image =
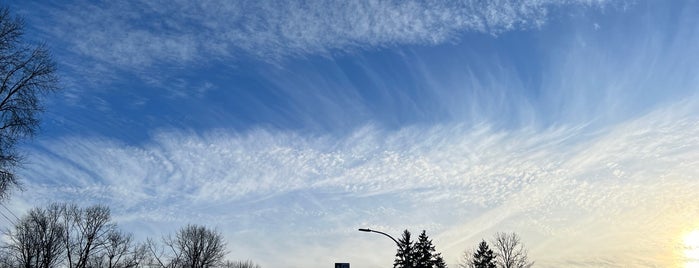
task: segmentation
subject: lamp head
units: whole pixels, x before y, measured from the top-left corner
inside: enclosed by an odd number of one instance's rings
[[[357,230],[360,230],[358,231],[366,232],[370,232],[373,230],[365,228],[361,228]]]

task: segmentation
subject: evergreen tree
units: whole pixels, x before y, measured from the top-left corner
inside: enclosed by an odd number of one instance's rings
[[[434,246],[424,230],[423,230],[416,242],[411,241],[411,234],[407,229],[402,233],[402,237],[398,240],[399,248],[397,252],[393,267],[396,268],[445,268],[447,267],[440,253],[437,253]]]
[[[429,238],[424,230],[423,230],[414,246],[414,252],[415,268],[446,268],[446,265],[440,253],[436,252],[435,247],[432,242]]]
[[[426,230],[423,230],[414,246],[415,253],[414,257],[416,265],[416,268],[432,268],[433,264],[433,256],[435,249],[431,241],[426,234]]]
[[[433,268],[447,268],[447,266],[442,257],[440,253],[437,253],[434,258],[433,264],[434,262]]]
[[[394,263],[393,268],[415,268],[415,254],[413,246],[414,246],[412,241],[410,232],[407,230],[405,230],[402,235],[402,237],[398,240],[399,246]]]
[[[488,247],[487,243],[483,240],[480,244],[476,252],[474,253],[472,262],[475,268],[496,268],[495,256],[492,250]]]

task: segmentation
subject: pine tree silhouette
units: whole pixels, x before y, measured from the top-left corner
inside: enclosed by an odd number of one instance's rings
[[[434,268],[447,268],[447,266],[445,262],[440,253],[437,253],[434,258],[433,265]]]
[[[432,242],[427,235],[425,230],[423,230],[414,246],[414,257],[416,268],[446,268],[446,265],[440,253],[436,252],[435,247]]]
[[[423,230],[414,246],[415,256],[416,268],[432,268],[433,264],[433,256],[435,249],[431,241],[426,234],[426,230]]]
[[[393,267],[396,268],[415,268],[415,254],[412,241],[410,232],[407,230],[405,230],[402,235],[402,237],[398,240],[399,248],[396,254],[396,258]]]
[[[407,229],[402,233],[402,237],[398,240],[399,248],[397,252],[393,267],[396,268],[445,268],[447,267],[440,253],[435,251],[435,247],[427,235],[424,229],[416,242],[411,241],[411,234]]]
[[[473,264],[475,268],[496,268],[495,256],[492,250],[488,247],[487,243],[483,240],[479,245],[477,250],[473,256]]]

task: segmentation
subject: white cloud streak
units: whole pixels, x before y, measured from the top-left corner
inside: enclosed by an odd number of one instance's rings
[[[302,57],[312,55],[331,55],[359,49],[368,49],[406,45],[433,45],[455,40],[462,32],[478,32],[496,34],[515,29],[538,27],[546,23],[549,9],[569,5],[584,7],[605,5],[606,1],[560,1],[538,0],[515,1],[278,1],[134,1],[99,2],[77,1],[72,4],[51,7],[35,8],[49,16],[33,16],[38,20],[37,25],[53,38],[64,43],[68,49],[76,54],[109,66],[143,70],[156,63],[188,65],[200,62],[204,59],[230,59],[241,53],[265,60],[275,61],[289,57]]]
[[[387,265],[375,252],[346,248],[360,242],[350,234],[359,226],[378,227],[397,234],[404,227],[415,231],[424,227],[434,234],[447,257],[455,261],[460,251],[497,230],[517,230],[528,240],[534,256],[543,267],[554,267],[567,259],[566,266],[591,265],[600,261],[622,265],[642,263],[664,266],[678,259],[645,254],[655,247],[668,254],[683,231],[699,227],[698,191],[699,127],[696,103],[685,101],[606,130],[591,133],[584,128],[560,128],[541,131],[525,130],[499,131],[484,126],[472,128],[454,125],[406,128],[396,131],[387,131],[368,126],[342,138],[328,136],[308,137],[289,132],[262,130],[234,134],[221,130],[202,135],[165,131],[143,146],[129,146],[101,138],[68,138],[43,142],[31,151],[32,160],[23,175],[28,178],[27,191],[17,197],[23,202],[39,204],[55,200],[75,200],[81,203],[102,202],[114,207],[117,220],[146,236],[195,220],[220,227],[232,241],[233,247],[262,261],[268,266],[310,267],[318,264],[300,259],[289,262],[296,250],[273,258],[262,253],[265,249],[281,250],[285,244],[307,241],[304,255],[316,254],[316,261],[331,262],[330,257],[351,251],[357,265]],[[235,243],[259,238],[254,247]],[[332,249],[327,248],[328,239],[336,241]],[[359,253],[372,255],[364,261]],[[367,250],[377,247],[366,244]]]

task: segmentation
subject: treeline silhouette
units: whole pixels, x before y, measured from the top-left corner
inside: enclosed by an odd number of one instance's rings
[[[497,232],[491,240],[492,250],[486,241],[482,240],[475,249],[465,251],[458,266],[460,268],[528,268],[533,266],[534,262],[528,259],[528,251],[522,242],[520,237],[514,232],[511,233]]]
[[[494,235],[491,244],[495,247],[492,251],[486,241],[482,240],[475,249],[465,251],[458,265],[459,268],[528,268],[533,266],[533,262],[528,259],[528,252],[521,241],[520,237],[515,233],[505,233],[499,232]],[[412,240],[410,231],[405,230],[398,242],[398,248],[394,262],[393,268],[446,268],[447,266],[443,258],[440,253],[436,251],[435,247],[424,229],[416,241]]]
[[[150,267],[175,268],[261,268],[258,264],[251,261],[235,261],[225,260],[226,244],[220,232],[205,226],[190,224],[179,229],[174,235],[170,234],[157,240],[150,238],[142,242],[135,242],[132,234],[121,231],[111,218],[110,210],[107,206],[99,205],[84,207],[68,203],[55,203],[47,206],[34,208],[16,221],[13,227],[6,232],[6,239],[0,249],[0,267],[47,268],[57,267],[80,268],[127,268]]]
[[[412,241],[411,234],[408,230],[404,230],[400,239],[398,239],[398,248],[393,266],[395,268],[445,268],[447,267],[440,253],[436,252],[435,247],[427,235],[424,229],[416,241]]]

